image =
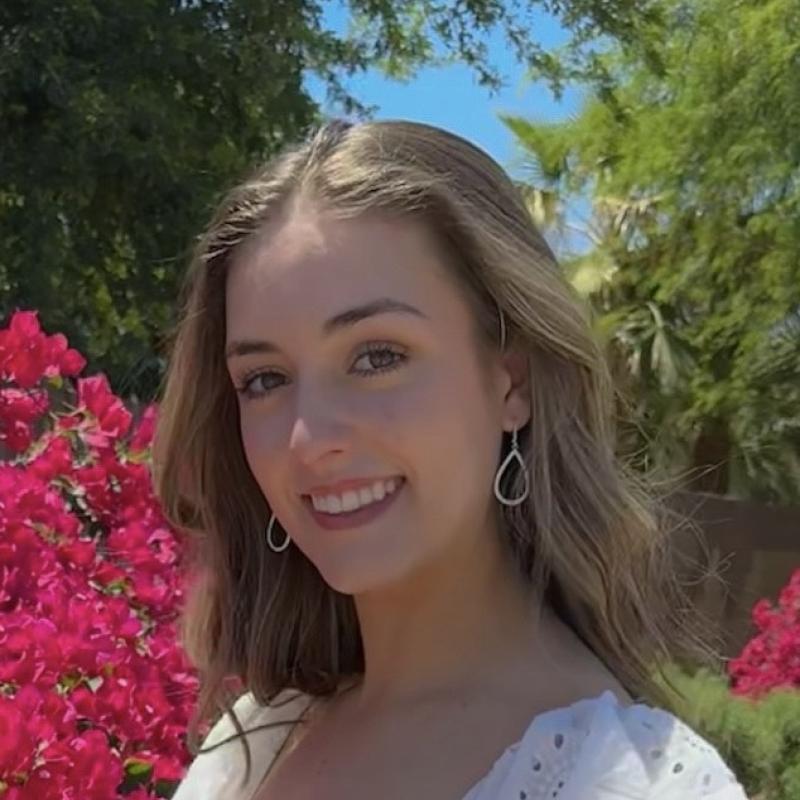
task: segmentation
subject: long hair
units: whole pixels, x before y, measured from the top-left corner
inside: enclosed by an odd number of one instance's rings
[[[590,310],[570,287],[512,180],[487,154],[461,137],[428,125],[401,120],[355,124],[335,120],[318,128],[306,141],[289,147],[227,194],[198,243],[181,292],[179,321],[173,335],[153,449],[153,483],[167,519],[186,536],[195,580],[182,615],[181,640],[201,678],[199,700],[189,733],[189,750],[198,753],[197,722],[224,711],[234,716],[226,680],[237,679],[264,705],[288,688],[323,697],[364,672],[363,649],[353,599],[330,588],[298,547],[274,554],[266,544],[265,530],[271,511],[246,462],[239,429],[238,404],[224,359],[226,277],[234,255],[242,242],[302,201],[345,218],[372,213],[424,224],[448,253],[454,275],[474,313],[476,340],[488,352],[498,347],[501,308],[510,341],[530,356],[531,421],[519,431],[519,445],[530,475],[530,497],[520,506],[502,509],[503,535],[539,600],[544,599],[634,696],[668,709],[675,699],[655,676],[679,693],[661,668],[671,661],[709,665],[719,656],[708,646],[712,631],[686,595],[675,563],[674,516],[654,489],[615,452],[615,391],[603,352],[592,331]],[[515,497],[521,490],[519,471],[504,492]]]

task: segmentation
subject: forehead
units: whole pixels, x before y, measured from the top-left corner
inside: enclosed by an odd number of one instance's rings
[[[315,309],[328,311],[347,307],[358,301],[384,296],[428,306],[454,299],[455,288],[443,250],[425,226],[410,220],[373,217],[342,219],[312,211],[298,211],[289,218],[272,222],[241,245],[236,252],[227,280],[226,305],[228,318],[233,324],[240,319],[244,328],[268,310],[272,318],[296,314],[301,306],[304,314],[315,316]]]

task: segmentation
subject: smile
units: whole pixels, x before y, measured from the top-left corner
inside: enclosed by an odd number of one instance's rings
[[[388,486],[366,488],[357,492],[345,492],[340,498],[332,495],[322,499],[317,498],[313,500],[308,496],[304,496],[303,501],[317,524],[322,528],[331,530],[358,527],[372,521],[383,513],[392,505],[404,486],[406,479],[399,477],[379,484],[388,484]],[[347,505],[354,506],[347,510]]]

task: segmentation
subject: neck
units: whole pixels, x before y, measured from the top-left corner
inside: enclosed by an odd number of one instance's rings
[[[461,536],[457,553],[448,552],[399,584],[355,597],[365,655],[365,674],[358,692],[358,705],[365,708],[389,705],[486,685],[486,681],[498,680],[503,667],[534,658],[536,650],[537,613],[531,585],[522,576],[496,534],[484,531],[470,540],[472,546],[466,546]]]

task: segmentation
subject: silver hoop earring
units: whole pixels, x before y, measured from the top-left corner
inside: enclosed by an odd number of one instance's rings
[[[517,429],[515,428],[512,434],[512,448],[497,471],[494,483],[494,493],[499,502],[506,506],[516,506],[520,504],[528,497],[530,488],[528,470],[526,466],[519,450],[517,438]],[[524,480],[525,487],[522,495],[516,498],[508,498],[502,495],[500,489],[501,477],[510,463],[514,458],[518,461]]]
[[[269,547],[275,552],[282,552],[287,548],[291,540],[289,534],[284,531],[285,535],[285,539],[283,543],[279,545],[275,544],[272,537],[274,523],[276,519],[275,515],[271,514],[267,529],[267,542]]]

